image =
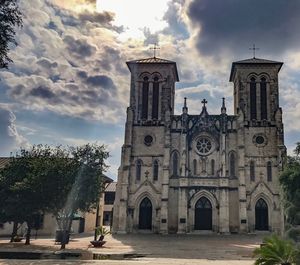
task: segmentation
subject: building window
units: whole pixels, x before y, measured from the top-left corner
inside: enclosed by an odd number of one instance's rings
[[[267,181],[272,181],[272,164],[269,160],[267,163]]]
[[[193,161],[193,175],[197,175],[197,161],[195,158]]]
[[[236,177],[236,163],[235,154],[233,152],[230,154],[229,161],[230,165],[229,166],[229,173],[230,177]]]
[[[158,119],[158,114],[159,98],[159,85],[158,78],[156,77],[154,78],[153,89],[152,106],[152,119]]]
[[[251,79],[250,86],[250,119],[252,120],[257,118],[256,101],[256,82],[255,78],[252,77]]]
[[[251,181],[255,181],[255,165],[254,161],[251,161],[250,164],[250,179]]]
[[[105,204],[106,205],[112,205],[114,204],[115,196],[115,192],[105,192],[104,198]]]
[[[178,170],[179,162],[178,153],[176,152],[173,153],[172,162],[172,166],[173,176],[178,176]]]
[[[265,77],[261,78],[260,86],[260,90],[261,106],[261,120],[267,120],[267,85]]]
[[[215,161],[213,158],[211,161],[211,174],[214,175],[215,173]]]
[[[136,163],[136,180],[139,181],[141,180],[141,173],[142,161],[140,160],[139,159]]]
[[[156,181],[158,180],[159,168],[159,164],[157,160],[155,160],[153,164],[153,180]]]
[[[148,100],[149,88],[149,84],[148,77],[145,77],[143,82],[142,93],[142,119],[147,119],[148,117]]]

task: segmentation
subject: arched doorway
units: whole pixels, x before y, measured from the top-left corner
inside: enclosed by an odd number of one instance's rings
[[[139,229],[147,229],[151,230],[152,228],[152,204],[150,200],[146,197],[147,198],[144,198],[140,204],[139,211]]]
[[[195,230],[212,230],[212,206],[209,200],[205,197],[201,197],[197,202],[195,206]]]
[[[255,229],[258,230],[264,231],[269,230],[268,213],[268,207],[266,202],[262,198],[258,200],[255,206]]]

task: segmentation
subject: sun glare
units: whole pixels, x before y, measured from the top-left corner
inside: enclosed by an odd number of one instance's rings
[[[144,37],[143,32],[144,27],[149,28],[152,33],[162,29],[166,26],[166,22],[162,19],[167,9],[168,0],[151,0],[153,1],[146,0],[97,0],[97,8],[98,12],[109,11],[115,13],[115,23],[118,25],[122,25],[125,27],[125,31],[121,37],[142,39]]]

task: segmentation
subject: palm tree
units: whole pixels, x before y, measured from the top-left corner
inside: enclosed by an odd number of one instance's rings
[[[288,265],[297,264],[296,260],[299,255],[299,252],[293,244],[292,242],[280,238],[276,235],[272,235],[271,237],[265,238],[262,245],[254,250],[254,256],[258,258],[255,262],[255,265]]]

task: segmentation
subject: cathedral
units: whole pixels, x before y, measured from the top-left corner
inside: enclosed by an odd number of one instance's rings
[[[279,105],[279,92],[278,75],[283,63],[264,59],[252,58],[232,63],[229,81],[233,83],[234,115],[227,114],[225,99],[220,100],[220,110],[210,109],[207,100],[199,101],[199,113],[188,112],[188,103],[186,99],[179,115],[174,115],[175,84],[179,79],[176,62],[154,57],[126,62],[131,74],[130,99],[125,127],[125,139],[122,148],[113,218],[113,233],[124,233],[150,232],[155,233],[254,233],[258,231],[282,232],[284,220],[280,197],[280,191],[278,177],[282,169],[286,151],[282,119],[282,110]]]

